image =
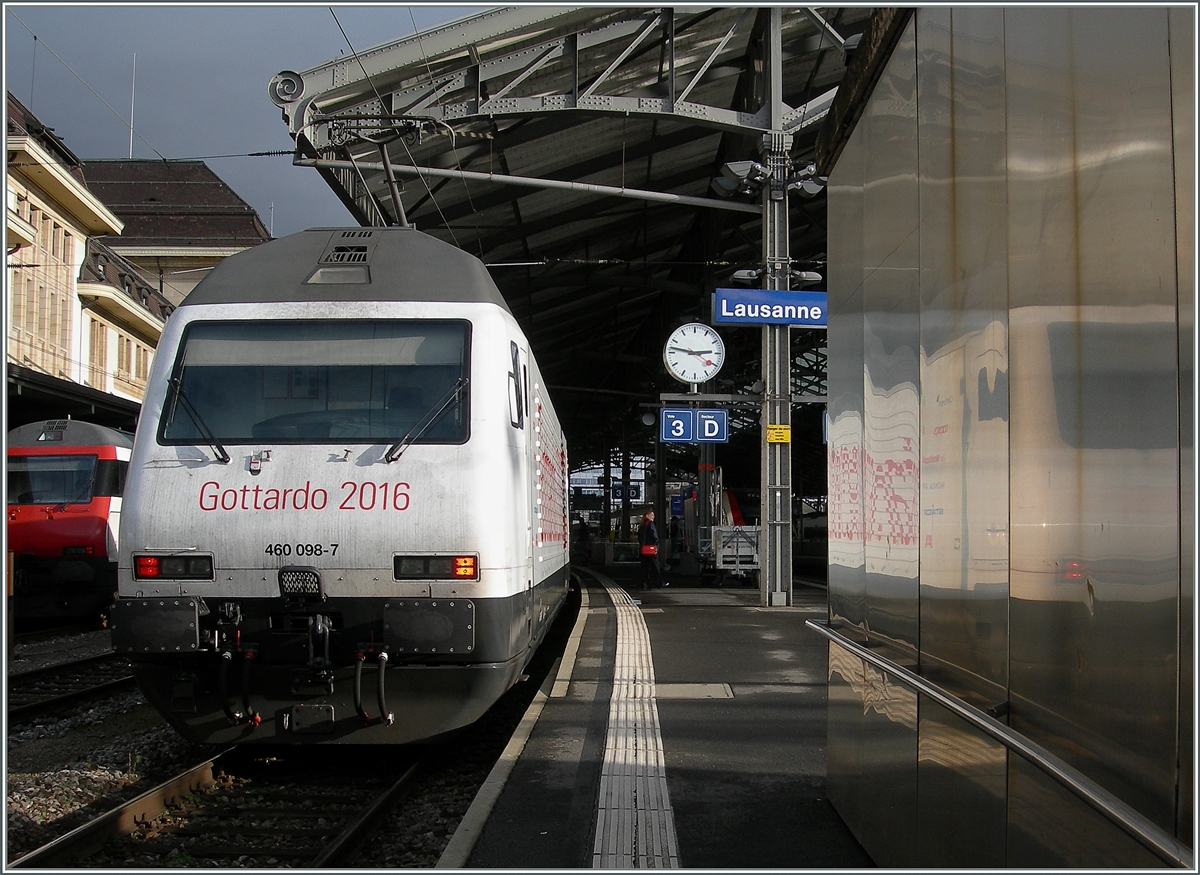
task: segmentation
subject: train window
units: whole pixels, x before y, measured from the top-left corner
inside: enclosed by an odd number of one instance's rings
[[[187,444],[205,441],[205,430],[221,443],[293,443],[394,442],[415,431],[421,431],[415,443],[462,443],[469,437],[468,391],[451,391],[469,376],[469,324],[459,320],[351,321],[350,320],[193,323],[185,333],[175,365],[173,385],[177,385],[191,405],[179,403],[175,390],[167,397],[158,439],[165,444]]]
[[[113,460],[99,460],[96,465],[93,491],[96,496],[122,496],[129,466],[129,461]]]
[[[67,455],[9,456],[7,460],[7,504],[47,504],[86,503],[92,500],[93,473],[97,462],[96,455]]]
[[[1057,421],[1061,439],[1069,446],[1087,449],[1160,449],[1176,447],[1178,441],[1176,368],[1177,338],[1174,323],[1060,322],[1047,325]]]
[[[520,351],[516,341],[510,341],[511,368],[508,374],[508,388],[511,426],[520,429],[524,429],[525,405],[523,386],[521,379]]]

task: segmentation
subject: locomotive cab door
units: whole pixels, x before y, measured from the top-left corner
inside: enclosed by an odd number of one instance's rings
[[[530,409],[529,364],[528,351],[521,348],[516,341],[510,341],[510,351],[511,361],[508,376],[508,388],[510,425],[518,431],[518,442],[521,448],[519,480],[525,500],[523,517],[526,525],[526,533],[523,541],[524,567],[528,570],[525,583],[525,609],[527,616],[531,609],[537,518],[536,459],[536,412]]]

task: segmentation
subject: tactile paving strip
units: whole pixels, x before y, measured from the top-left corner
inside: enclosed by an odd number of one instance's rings
[[[679,868],[679,859],[674,821],[666,781],[664,756],[656,702],[653,665],[648,633],[641,612],[623,588],[604,583],[617,612],[617,642],[613,692],[610,706],[599,797],[593,868],[616,869],[639,868]]]

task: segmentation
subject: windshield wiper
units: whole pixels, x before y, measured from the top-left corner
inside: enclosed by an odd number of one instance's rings
[[[182,402],[185,411],[195,426],[202,434],[222,464],[230,463],[230,457],[224,448],[213,433],[208,427],[183,390],[181,382],[178,378],[170,378],[169,383],[175,390],[177,400]]]
[[[459,377],[451,387],[421,418],[398,442],[390,446],[382,458],[385,462],[390,463],[398,459],[403,452],[432,426],[469,381],[467,377]]]

